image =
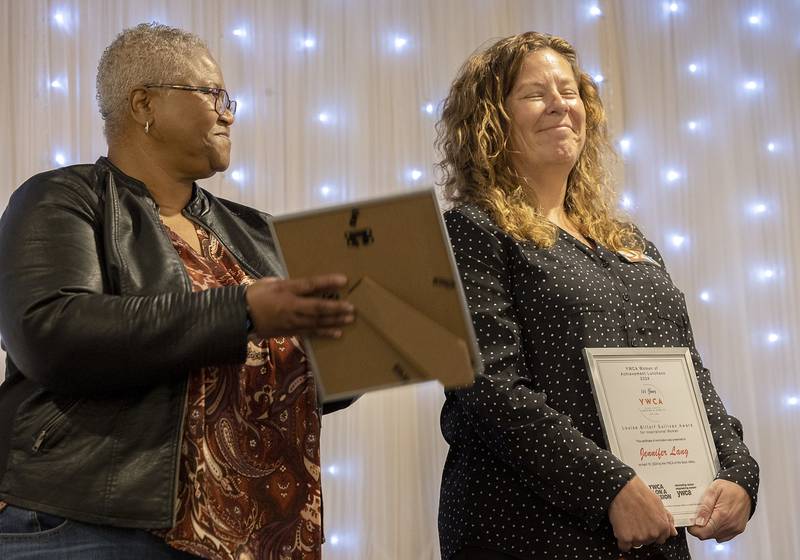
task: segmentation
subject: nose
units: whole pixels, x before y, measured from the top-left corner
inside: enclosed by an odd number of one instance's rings
[[[218,120],[230,127],[235,121],[235,117],[233,113],[232,113],[230,109],[226,108],[226,109],[221,116],[220,114]]]
[[[562,95],[559,93],[554,93],[551,99],[549,110],[552,113],[566,113],[569,109],[569,105]]]

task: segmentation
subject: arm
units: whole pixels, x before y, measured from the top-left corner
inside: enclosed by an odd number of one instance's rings
[[[480,224],[457,211],[451,211],[445,216],[483,360],[484,373],[478,376],[473,387],[450,393],[465,411],[479,437],[501,461],[515,469],[534,492],[561,509],[579,518],[589,527],[594,528],[607,517],[609,504],[634,475],[633,470],[576,430],[567,418],[547,405],[545,395],[535,390],[522,347],[520,325],[516,317],[514,289],[509,280],[514,244],[487,224]]]
[[[729,540],[742,532],[755,510],[759,480],[759,466],[743,442],[743,433],[740,421],[728,414],[712,383],[709,370],[705,368],[695,345],[691,325],[686,312],[686,336],[720,463],[721,470],[702,498],[696,526],[688,528],[690,533],[701,539],[716,538],[720,543]],[[648,242],[647,253],[664,267],[663,259],[654,245]]]
[[[233,362],[243,359],[246,346],[246,312],[243,287],[222,288],[195,293],[177,292],[148,296],[118,296],[104,293],[104,269],[102,265],[102,221],[98,204],[89,190],[55,181],[35,179],[22,187],[13,195],[0,223],[0,329],[10,357],[25,375],[53,392],[89,395],[124,390],[163,382],[201,365]]]
[[[728,415],[726,409],[712,383],[710,372],[704,365],[695,344],[692,329],[686,313],[686,336],[705,406],[714,441],[719,458],[721,469],[716,478],[736,483],[746,490],[752,502],[752,511],[755,510],[759,480],[759,466],[744,443],[741,434],[741,424],[738,419]],[[664,261],[657,249],[652,243],[648,242],[647,253],[664,267]]]

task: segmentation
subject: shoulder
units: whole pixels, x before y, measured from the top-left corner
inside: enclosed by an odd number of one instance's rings
[[[666,267],[662,256],[658,248],[654,242],[646,236],[642,230],[637,224],[631,223],[631,226],[636,234],[641,240],[645,248],[644,252],[646,256],[654,260],[663,268]]]
[[[511,238],[496,223],[486,210],[475,204],[460,204],[448,210],[444,214],[444,219],[451,237],[465,235],[472,238],[477,237],[491,237],[501,241]]]
[[[485,209],[473,204],[461,204],[445,212],[444,217],[450,241],[457,259],[479,260],[483,262],[496,261],[506,261],[519,250],[519,243],[499,227]]]
[[[8,208],[17,208],[32,209],[40,206],[47,207],[58,206],[82,208],[87,209],[96,208],[99,200],[99,190],[98,185],[102,180],[95,165],[89,164],[80,164],[39,173],[25,181],[12,195],[9,201]]]

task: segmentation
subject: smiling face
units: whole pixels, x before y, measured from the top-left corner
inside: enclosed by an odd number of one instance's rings
[[[526,55],[515,82],[504,103],[511,120],[510,133],[511,161],[518,173],[528,174],[549,166],[561,166],[568,170],[574,166],[584,146],[586,135],[585,127],[586,115],[584,104],[580,96],[578,84],[569,61],[551,49],[542,49]]]
[[[230,162],[230,128],[234,121],[233,115],[227,110],[220,116],[215,109],[215,97],[209,93],[160,88],[147,90],[153,95],[154,123],[151,132],[153,139],[158,141],[159,157],[176,175],[194,180],[209,177],[215,173],[227,169]],[[225,84],[219,67],[207,52],[201,50],[189,61],[185,77],[175,82],[183,85],[225,88]]]

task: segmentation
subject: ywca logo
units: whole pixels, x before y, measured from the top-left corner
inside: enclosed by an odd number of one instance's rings
[[[664,404],[663,396],[659,390],[653,385],[644,385],[641,389],[638,399],[640,406],[640,413],[647,419],[651,421],[657,421],[664,412]]]

